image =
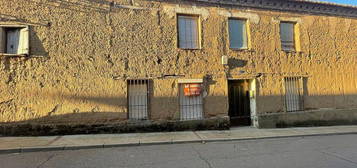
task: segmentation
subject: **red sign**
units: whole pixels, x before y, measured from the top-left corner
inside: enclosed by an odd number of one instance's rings
[[[201,84],[196,84],[196,83],[194,84],[185,84],[184,87],[184,95],[187,96],[199,96],[201,93]]]

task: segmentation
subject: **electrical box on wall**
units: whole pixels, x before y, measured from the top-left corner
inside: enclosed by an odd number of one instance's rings
[[[228,56],[224,56],[226,55],[222,56],[222,65],[228,65]]]

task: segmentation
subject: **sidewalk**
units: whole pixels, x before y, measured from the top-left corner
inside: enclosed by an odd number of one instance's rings
[[[174,132],[146,133],[116,134],[77,135],[57,136],[27,137],[0,137],[0,154],[28,152],[42,151],[65,150],[114,147],[127,146],[150,145],[183,143],[200,143],[220,141],[228,141],[245,140],[271,138],[276,138],[300,136],[334,135],[339,134],[357,134],[357,126],[333,126],[329,127],[304,127],[294,128],[272,129],[260,129],[249,127],[232,128],[231,130],[221,131],[196,131]]]

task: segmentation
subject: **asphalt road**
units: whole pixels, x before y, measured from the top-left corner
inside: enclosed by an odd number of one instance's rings
[[[186,144],[164,145],[113,148],[99,149],[92,149],[68,151],[42,152],[15,154],[0,155],[0,168],[357,168],[357,135],[335,135],[331,136],[302,137],[253,140],[199,144]]]

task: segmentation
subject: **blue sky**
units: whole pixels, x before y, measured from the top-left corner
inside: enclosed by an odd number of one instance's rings
[[[318,0],[320,1],[331,2],[340,4],[344,4],[353,5],[357,6],[357,0]]]

